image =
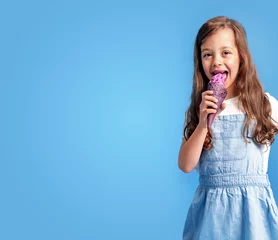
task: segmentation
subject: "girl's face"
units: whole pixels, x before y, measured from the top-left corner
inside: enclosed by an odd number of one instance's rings
[[[233,97],[237,95],[236,90],[236,80],[238,73],[240,62],[240,58],[235,41],[234,32],[229,28],[225,28],[219,30],[215,33],[210,36],[205,40],[201,46],[201,53],[202,65],[205,73],[208,79],[209,79],[216,74],[216,71],[225,71],[228,73],[227,78],[225,84],[227,91],[227,95],[226,99]]]

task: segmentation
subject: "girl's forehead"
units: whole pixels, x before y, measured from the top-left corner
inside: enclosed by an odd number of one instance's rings
[[[206,37],[202,44],[201,45],[201,49],[208,48],[222,47],[226,46],[235,47],[236,43],[235,42],[235,38],[233,30],[229,28],[223,28],[225,29],[220,29],[218,30],[214,33]]]

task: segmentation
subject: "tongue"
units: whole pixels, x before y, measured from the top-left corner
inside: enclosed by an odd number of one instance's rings
[[[225,81],[227,77],[227,74],[225,73],[219,73],[215,75],[210,79],[210,83],[213,83],[214,82],[222,84],[224,87],[225,85]]]

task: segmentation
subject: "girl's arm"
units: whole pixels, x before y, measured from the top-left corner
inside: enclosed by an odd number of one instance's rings
[[[188,173],[192,171],[196,166],[199,161],[200,156],[202,151],[205,138],[208,131],[207,126],[207,118],[208,114],[216,112],[217,105],[215,104],[218,100],[212,96],[213,91],[209,90],[202,93],[202,101],[200,107],[199,122],[195,130],[187,141],[184,138],[180,148],[178,160],[178,165],[181,170]],[[225,104],[222,104],[221,108],[218,114],[225,109]]]
[[[191,172],[196,166],[199,160],[202,150],[204,141],[208,130],[199,124],[196,128],[195,130],[188,140],[183,139],[182,142],[179,153],[178,161],[178,165],[181,170],[187,173]]]

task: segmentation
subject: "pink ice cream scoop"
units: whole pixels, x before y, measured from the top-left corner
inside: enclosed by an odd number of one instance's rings
[[[220,107],[224,100],[227,94],[227,92],[225,88],[225,81],[227,77],[227,74],[225,73],[219,73],[215,75],[210,79],[210,80],[207,87],[208,90],[212,90],[213,92],[213,96],[217,98],[218,100],[217,104],[216,102],[217,107],[216,110],[218,112],[210,114],[209,113],[207,120],[208,121],[207,124],[209,128],[210,128],[216,116],[220,109]]]

